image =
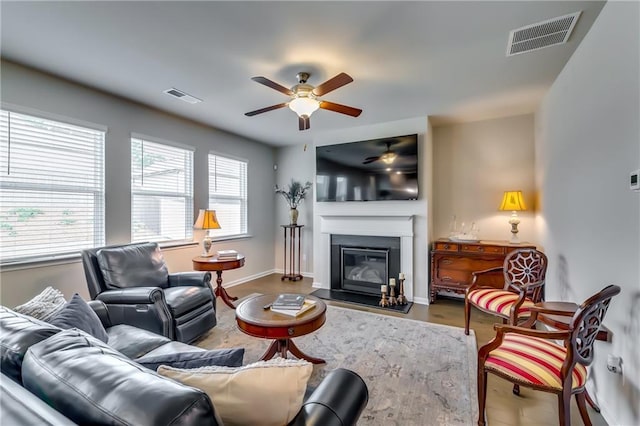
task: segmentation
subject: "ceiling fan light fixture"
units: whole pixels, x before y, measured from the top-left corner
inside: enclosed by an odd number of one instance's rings
[[[384,162],[386,164],[392,164],[396,158],[397,156],[398,155],[392,152],[385,152],[385,153],[381,155],[380,160]]]
[[[309,97],[296,97],[290,101],[288,107],[293,111],[300,117],[310,117],[313,112],[319,109],[319,101],[316,100]]]

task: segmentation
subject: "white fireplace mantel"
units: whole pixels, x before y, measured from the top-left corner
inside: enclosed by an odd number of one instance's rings
[[[405,295],[409,300],[413,300],[413,279],[414,275],[413,268],[413,235],[414,217],[410,215],[386,215],[382,216],[368,215],[320,215],[320,240],[321,253],[318,272],[314,286],[327,289],[331,289],[330,277],[331,235],[355,235],[400,237],[401,241],[400,256],[400,264],[401,270],[405,275]]]

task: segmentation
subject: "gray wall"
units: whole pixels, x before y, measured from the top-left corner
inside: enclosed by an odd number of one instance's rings
[[[213,243],[215,249],[232,248],[246,254],[246,265],[241,269],[224,272],[225,283],[241,282],[273,271],[273,256],[275,199],[273,192],[275,150],[269,146],[171,115],[8,62],[2,61],[1,67],[2,102],[31,110],[108,126],[105,148],[106,178],[106,238],[108,244],[127,243],[130,239],[130,136],[133,132],[181,143],[195,148],[194,188],[195,210],[206,207],[208,200],[207,155],[210,150],[248,160],[249,231],[251,238]],[[64,263],[31,265],[19,268],[3,269],[0,273],[0,303],[13,306],[31,298],[48,285],[56,286],[68,296],[76,292],[88,298],[86,285],[79,260]],[[200,248],[193,245],[188,247],[164,250],[170,272],[191,270],[191,258],[199,254]],[[196,231],[193,238],[199,242],[203,234]],[[206,102],[192,107],[206,108]]]
[[[534,114],[529,114],[496,119],[434,127],[433,131],[434,159],[433,171],[434,187],[434,224],[433,228],[434,238],[447,237],[452,214],[456,216],[459,227],[463,221],[468,227],[474,220],[480,229],[479,238],[486,240],[509,240],[511,236],[509,220],[512,213],[498,210],[505,190],[522,190],[528,211],[517,212],[521,221],[518,235],[521,241],[537,243],[534,215],[535,203],[534,158]]]
[[[600,405],[605,419],[612,425],[640,425],[640,358],[638,354],[640,338],[640,193],[629,190],[629,172],[640,167],[640,37],[640,4],[636,2],[608,2],[587,35],[550,89],[536,115],[536,178],[541,197],[541,210],[537,219],[542,243],[549,259],[546,292],[548,300],[560,299],[580,302],[609,284],[618,284],[623,292],[613,300],[604,323],[613,331],[613,343],[596,342],[595,357],[588,384]],[[623,376],[608,372],[606,366],[607,354],[623,355]]]

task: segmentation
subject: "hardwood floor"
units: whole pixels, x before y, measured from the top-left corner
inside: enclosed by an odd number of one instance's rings
[[[487,400],[487,409],[488,425],[493,426],[555,426],[559,424],[558,418],[557,397],[553,394],[522,388],[520,396],[513,395],[510,383],[490,374],[488,379]],[[464,327],[463,301],[440,298],[435,303],[429,306],[414,304],[407,315],[400,313],[339,302],[327,301],[328,304],[354,309],[451,326]],[[253,293],[279,293],[284,292],[309,293],[315,290],[312,286],[312,280],[308,278],[296,282],[280,281],[280,275],[273,274],[269,276],[228,288],[229,295],[243,297]],[[482,346],[495,336],[493,325],[497,318],[475,310],[471,313],[471,328],[475,331],[478,347]],[[608,425],[601,415],[589,407],[589,415],[594,426],[603,426]],[[571,425],[583,425],[574,399],[572,399],[571,414]]]

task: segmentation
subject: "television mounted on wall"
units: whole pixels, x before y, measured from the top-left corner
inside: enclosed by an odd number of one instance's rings
[[[413,134],[316,147],[316,201],[321,202],[400,200],[414,200],[418,198],[418,134]]]

